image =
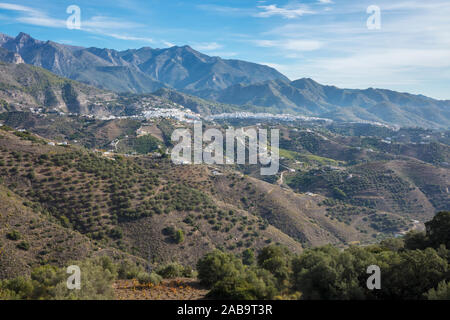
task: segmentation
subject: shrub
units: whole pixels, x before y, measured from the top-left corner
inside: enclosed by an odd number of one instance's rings
[[[429,290],[425,295],[425,297],[429,300],[450,300],[450,282],[443,281],[439,283],[437,288],[435,290],[434,288]]]
[[[254,251],[251,249],[245,249],[242,254],[242,258],[243,264],[248,265],[250,265],[249,266],[254,264],[256,260],[255,258]]]
[[[31,280],[25,278],[21,276],[13,279],[0,281],[0,293],[3,297],[1,298],[10,300],[15,299],[20,299],[22,300],[27,299],[31,299],[33,295],[33,290],[34,288]]]
[[[170,279],[184,276],[185,267],[177,263],[173,263],[160,267],[155,270],[156,273],[166,279]]]
[[[276,280],[269,271],[258,269],[246,269],[237,276],[228,276],[214,284],[208,296],[218,299],[247,300],[253,300],[272,299],[277,293],[276,284]]]
[[[418,249],[422,250],[426,248],[428,246],[429,242],[428,238],[424,232],[414,231],[410,231],[405,235],[404,240],[404,245],[406,249],[413,250]]]
[[[333,196],[337,199],[343,200],[347,198],[347,195],[342,190],[337,187],[334,187],[333,190]]]
[[[21,241],[18,245],[17,243],[17,248],[22,249],[20,250],[28,251],[30,247],[29,243],[25,241]]]
[[[290,274],[290,259],[291,259],[289,251],[285,248],[280,246],[275,245],[271,245],[264,248],[258,256],[258,265],[262,268],[267,270],[273,274],[280,282],[284,281],[288,279]]]
[[[181,229],[175,229],[175,228],[171,226],[163,229],[162,232],[165,235],[169,236],[171,240],[178,244],[183,243],[185,238],[184,231]]]
[[[138,280],[140,284],[150,284],[157,285],[162,281],[162,277],[159,275],[155,273],[140,272],[137,276],[137,280]]]
[[[108,232],[110,238],[117,240],[117,239],[121,239],[123,237],[123,233],[121,228],[117,227],[112,229]]]
[[[66,278],[57,284],[54,291],[54,295],[55,299],[60,300],[109,300],[114,298],[114,292],[112,287],[112,283],[116,276],[109,268],[108,264],[105,265],[106,269],[103,266],[104,260],[100,259],[91,259],[81,262],[75,262],[72,264],[80,266],[82,281],[80,290],[71,290],[67,289]]]
[[[179,229],[180,230],[176,230],[173,237],[174,241],[178,244],[182,243],[182,241],[183,243],[185,238],[183,230]]]
[[[117,271],[119,280],[120,279],[133,279],[137,278],[140,273],[144,272],[144,270],[142,267],[138,266],[134,263],[127,259],[121,262],[119,266]]]
[[[444,259],[432,248],[428,248],[424,250],[414,250],[402,252],[394,259],[389,264],[389,271],[383,273],[383,282],[389,285],[382,286],[383,299],[396,299],[400,298],[410,300],[423,298],[423,294],[438,286],[440,282],[444,280],[448,271],[448,262]]]
[[[230,278],[237,277],[241,273],[244,268],[243,264],[236,257],[231,254],[227,254],[218,250],[212,252],[207,254],[197,262],[198,278],[202,284],[208,287],[212,287],[216,283],[226,278]]]
[[[434,248],[438,248],[442,244],[446,245],[447,248],[450,248],[450,211],[445,212],[441,212],[437,213],[433,219],[425,224],[426,226],[426,233],[428,237],[431,242],[431,244]]]
[[[50,299],[54,297],[54,291],[58,283],[65,281],[67,277],[62,269],[59,269],[53,266],[46,265],[37,268],[32,271],[31,275],[31,279],[34,287],[33,292],[32,298],[37,299]]]
[[[293,270],[293,280],[294,288],[302,292],[302,298],[307,300],[314,299],[336,300],[337,299],[361,299],[363,296],[361,292],[363,287],[358,281],[358,273],[355,273],[354,266],[350,263],[348,254],[341,257],[339,250],[329,246],[309,250],[293,260],[292,266]],[[366,271],[367,266],[360,268],[359,272],[362,273]]]
[[[14,230],[12,231],[8,233],[7,233],[6,237],[10,240],[16,241],[20,239],[21,238],[21,234],[16,230]]]

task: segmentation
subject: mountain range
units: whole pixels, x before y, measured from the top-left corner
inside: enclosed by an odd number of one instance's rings
[[[182,104],[202,114],[207,114],[230,110],[235,111],[243,110],[257,112],[288,113],[327,118],[341,121],[374,122],[407,127],[441,128],[445,129],[450,127],[450,101],[435,100],[424,96],[372,88],[363,90],[351,89],[342,89],[334,86],[322,85],[308,78],[292,81],[271,67],[238,60],[228,60],[203,54],[188,46],[154,49],[147,47],[122,51],[107,49],[77,47],[54,42],[37,40],[23,32],[16,37],[0,34],[0,60],[12,63],[24,63],[44,68],[59,76],[82,82],[100,88],[122,93],[152,93]]]
[[[213,100],[223,103],[241,105],[251,105],[269,108],[275,113],[290,113],[327,118],[335,120],[352,121],[370,121],[409,127],[418,126],[428,128],[448,128],[450,124],[450,101],[442,101],[429,98],[422,95],[416,95],[388,90],[371,88],[363,90],[351,89],[343,89],[333,86],[322,85],[309,78],[304,78],[294,81],[274,80],[253,84],[237,84],[218,92],[209,92],[201,94],[202,98]]]
[[[118,51],[110,49],[86,48],[60,44],[50,41],[43,41],[37,40],[24,33],[20,33],[16,38],[5,35],[0,35],[0,46],[9,51],[20,55],[26,63],[44,68],[58,75],[106,89],[121,92],[150,93],[162,87],[169,86],[176,89],[194,92],[207,89],[220,90],[237,83],[254,83],[267,80],[279,79],[288,80],[285,76],[270,67],[237,60],[225,60],[218,57],[210,57],[194,50],[190,46],[174,47],[163,49],[154,49],[147,47],[135,50]]]

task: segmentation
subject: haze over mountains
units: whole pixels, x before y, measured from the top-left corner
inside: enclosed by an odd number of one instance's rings
[[[37,40],[21,32],[16,38],[0,34],[0,46],[8,51],[0,53],[0,60],[15,63],[23,62],[46,69],[60,76],[117,92],[151,93],[163,88],[179,91],[209,100],[235,106],[233,110],[247,110],[278,113],[289,113],[327,118],[345,121],[369,121],[409,127],[442,128],[450,128],[450,101],[440,101],[423,96],[371,88],[365,90],[341,89],[334,86],[325,86],[307,78],[292,81],[271,67],[238,60],[229,60],[208,56],[194,50],[188,46],[154,49],[147,47],[122,51],[107,49],[76,47],[53,42]],[[210,108],[200,108],[207,113]],[[222,109],[212,108],[217,111]]]

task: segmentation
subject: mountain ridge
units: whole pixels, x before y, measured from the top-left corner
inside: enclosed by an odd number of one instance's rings
[[[364,90],[354,89],[342,89],[335,86],[328,86],[322,85],[309,78],[303,78],[290,82],[279,80],[275,80],[249,85],[241,84],[233,85],[222,91],[205,91],[200,94],[201,98],[229,104],[259,106],[272,109],[279,113],[290,113],[327,118],[335,120],[352,121],[368,121],[405,126],[420,126],[428,128],[448,128],[450,124],[450,100],[436,100],[425,96],[397,92],[390,90],[369,88]]]
[[[29,35],[21,32],[15,38],[1,34],[0,39],[0,46],[14,53],[20,54],[26,63],[45,68],[61,76],[80,81],[118,92],[150,93],[164,86],[170,86],[176,89],[194,92],[200,89],[223,89],[235,83],[252,83],[275,79],[288,79],[276,70],[268,66],[237,60],[228,60],[217,57],[211,57],[194,50],[188,46],[177,46],[161,49],[153,49],[149,47],[119,51],[111,49],[89,48],[69,46],[49,41],[36,40]],[[115,74],[117,70],[110,67],[123,67],[131,75],[124,80],[121,73]],[[116,81],[101,81],[106,73]],[[130,79],[140,79],[141,84],[131,85]]]
[[[239,60],[226,60],[219,57],[211,57],[197,51],[188,46],[177,46],[161,49],[146,47],[121,51],[110,49],[76,47],[49,41],[36,40],[27,34],[21,33],[14,38],[0,33],[1,60],[16,63],[23,62],[46,69],[58,75],[106,90],[130,93],[156,93],[164,97],[171,96],[176,103],[186,103],[188,108],[205,115],[223,112],[224,110],[281,113],[326,118],[339,121],[374,122],[395,126],[446,129],[450,127],[450,100],[437,100],[421,95],[376,88],[358,89],[347,89],[329,85],[323,85],[309,78],[303,78],[291,81],[273,68]],[[161,93],[160,89],[171,90],[170,94],[166,91]]]

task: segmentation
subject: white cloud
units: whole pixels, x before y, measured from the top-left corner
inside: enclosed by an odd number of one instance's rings
[[[224,58],[230,58],[235,57],[239,54],[236,52],[231,52],[221,51],[217,52],[216,51],[208,53],[211,56],[216,56]]]
[[[395,90],[420,93],[439,98],[449,98],[448,93],[450,89],[450,4],[449,0],[409,1],[394,2],[387,0],[381,0],[379,4],[382,10],[382,29],[376,32],[368,30],[365,26],[366,13],[363,5],[360,11],[351,6],[333,6],[333,15],[315,15],[302,22],[280,24],[264,33],[264,36],[276,39],[281,35],[288,39],[316,39],[327,45],[312,53],[278,50],[277,56],[273,53],[269,61],[275,63],[278,70],[292,79],[310,77],[322,83],[351,88],[386,87]],[[280,44],[275,42],[261,42],[266,46]],[[355,19],[355,14],[360,14],[361,19]]]
[[[420,93],[438,98],[448,98],[448,94],[442,94],[430,87],[424,86],[425,83],[439,83],[444,87],[450,80],[450,59],[450,50],[430,49],[415,50],[405,48],[401,49],[391,49],[365,50],[343,57],[304,58],[291,63],[264,63],[275,68],[291,79],[298,79],[304,77],[310,77],[323,84],[336,85],[343,88],[357,88],[362,89],[370,87],[383,88],[389,88],[395,90]]]
[[[196,50],[205,51],[211,51],[223,48],[223,45],[220,44],[216,42],[213,42],[209,43],[196,43],[192,45]]]
[[[30,7],[19,5],[8,3],[0,3],[0,9],[3,9],[7,10],[25,12],[31,14],[36,14],[40,11],[38,11]]]
[[[39,26],[58,28],[62,28],[66,27],[66,21],[64,20],[55,19],[45,16],[26,16],[24,17],[18,17],[16,20],[19,22],[32,25]]]
[[[132,29],[142,27],[144,25],[118,19],[112,17],[102,16],[94,16],[89,19],[81,21],[82,27],[89,28],[104,29],[102,30],[109,29],[119,30],[128,29]]]
[[[131,36],[127,34],[117,32],[116,30],[132,30],[144,26],[139,24],[110,17],[102,16],[94,16],[89,19],[81,19],[81,30],[91,33],[110,37],[121,40],[134,41],[139,41],[153,43],[154,41],[152,38],[146,37]],[[50,17],[44,12],[30,7],[7,3],[0,3],[0,9],[18,12],[20,15],[14,19],[18,22],[31,25],[56,28],[66,28],[67,26],[66,20],[62,19],[57,19]]]
[[[154,43],[154,41],[152,38],[142,37],[138,37],[125,35],[112,33],[101,33],[104,35],[109,36],[113,38],[121,40],[134,41],[140,41],[145,42]]]
[[[292,7],[277,7],[277,5],[269,5],[265,6],[258,6],[258,8],[264,10],[256,14],[257,17],[265,18],[275,16],[281,16],[287,19],[292,19],[300,17],[306,14],[313,14],[314,12],[310,10],[305,6],[297,6],[296,8]]]
[[[219,14],[229,16],[246,16],[255,15],[257,12],[255,8],[237,8],[233,7],[216,5],[208,4],[203,4],[201,5],[197,5],[196,7],[201,10],[218,13]]]
[[[172,47],[176,45],[176,44],[173,43],[168,41],[162,41],[163,44],[168,47]]]
[[[450,3],[447,1],[403,1],[401,2],[397,1],[395,2],[391,2],[384,4],[383,3],[382,9],[385,10],[406,10],[427,9],[436,9],[447,8],[447,10],[450,6]]]
[[[321,4],[332,4],[335,3],[331,0],[319,0],[317,1]]]
[[[62,27],[66,25],[64,20],[54,19],[49,17],[44,13],[40,11],[30,7],[8,3],[0,3],[0,9],[18,12],[22,14],[15,20],[22,23],[40,26],[53,27]]]
[[[308,51],[312,51],[320,49],[323,45],[323,43],[319,41],[315,40],[310,40],[288,39],[282,40],[255,40],[254,42],[256,46],[268,48],[273,47],[278,48],[289,51],[299,52]]]
[[[358,74],[362,71],[365,75],[378,75],[385,74],[389,75],[390,71],[394,72],[406,72],[420,68],[437,68],[450,67],[450,48],[446,50],[438,49],[389,49],[387,48],[378,50],[374,52],[370,50],[364,51],[342,58],[318,59],[313,65],[332,72],[341,72]]]

